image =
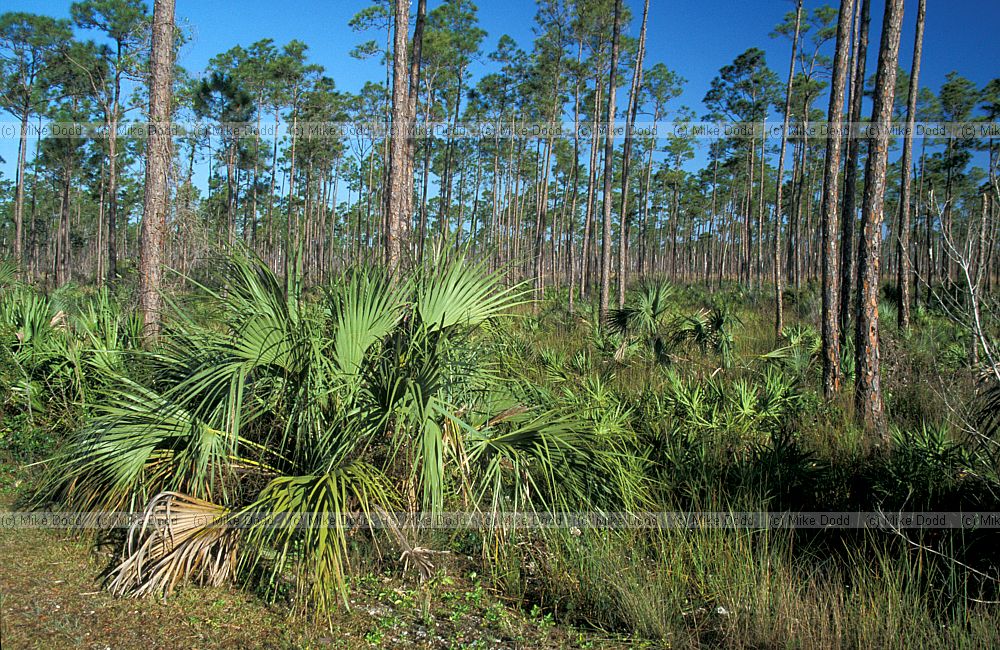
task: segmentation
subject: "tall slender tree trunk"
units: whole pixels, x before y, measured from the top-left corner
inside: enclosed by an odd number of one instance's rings
[[[755,163],[756,141],[752,136],[748,138],[750,144],[748,154],[748,163],[749,171],[744,200],[744,220],[741,246],[743,253],[743,258],[741,262],[741,282],[748,286],[750,286],[752,262],[752,223],[753,189],[755,177]],[[751,100],[751,105],[756,104],[756,95]]]
[[[117,221],[118,212],[117,197],[117,129],[121,115],[120,99],[121,91],[121,70],[123,59],[122,44],[119,40],[117,44],[113,94],[111,100],[111,106],[107,108],[107,121],[109,137],[108,146],[108,169],[109,173],[108,182],[107,239],[108,253],[107,276],[108,284],[112,285],[116,281],[117,273],[118,240],[117,235],[118,226]]]
[[[614,158],[613,135],[616,107],[616,83],[619,52],[619,42],[621,22],[622,0],[615,0],[608,88],[607,129],[605,136],[605,152],[603,190],[603,208],[601,266],[601,282],[599,304],[599,315],[603,325],[607,317],[609,305],[611,262],[611,235],[613,164]]]
[[[98,214],[95,226],[96,235],[95,260],[95,282],[98,287],[103,287],[105,280],[104,269],[105,265],[105,261],[103,241],[105,231],[104,226],[105,194],[105,182],[106,166],[102,164],[100,178],[98,197]]]
[[[62,286],[70,281],[71,277],[70,226],[70,200],[72,185],[73,170],[72,155],[68,155],[64,165],[61,182],[59,220],[53,257],[53,263],[55,274],[55,282],[57,287]]]
[[[599,126],[601,115],[601,91],[600,76],[599,71],[595,78],[595,86],[593,116],[591,131],[592,135],[590,146],[590,159],[588,169],[588,183],[583,238],[581,244],[581,257],[580,296],[585,298],[592,279],[592,254],[591,247],[593,218],[595,205],[596,183],[596,172],[598,164],[599,140]]]
[[[760,165],[760,184],[758,192],[757,217],[757,247],[755,253],[755,280],[757,288],[763,285],[764,270],[763,250],[764,242],[764,221],[765,197],[767,173],[766,162],[766,116],[762,117]]]
[[[293,84],[291,114],[292,118],[291,125],[291,140],[289,170],[288,175],[287,209],[286,237],[285,272],[286,277],[290,276],[293,271],[292,263],[294,258],[298,255],[300,239],[298,224],[298,212],[295,208],[296,173],[297,117],[298,95],[298,83]]]
[[[852,297],[855,269],[855,252],[856,190],[861,142],[852,126],[860,123],[864,89],[870,22],[870,0],[862,0],[855,49],[853,77],[851,83],[851,103],[848,120],[852,127],[852,133],[848,143],[848,153],[845,169],[845,186],[841,214],[841,242],[840,246],[841,270],[839,317],[839,335],[841,346],[845,343],[849,330],[852,307]]]
[[[716,235],[715,226],[717,207],[718,171],[719,156],[715,155],[713,162],[713,175],[711,201],[711,208],[709,217],[708,236],[708,242],[703,280],[707,286],[710,281],[709,273],[715,260],[714,255]]]
[[[423,150],[421,196],[419,223],[419,231],[417,245],[418,251],[417,255],[418,263],[423,263],[428,220],[428,203],[429,177],[433,139],[429,129],[423,142]],[[426,88],[425,116],[430,116],[434,103],[434,91],[429,79]]]
[[[915,123],[924,28],[925,22],[926,0],[919,0],[918,5],[913,57],[907,103],[907,134],[904,139],[901,166],[902,175],[899,208],[899,230],[897,234],[897,285],[899,301],[897,315],[897,325],[902,330],[908,329],[910,321],[910,203],[912,182],[911,173],[913,142],[913,132]]]
[[[880,252],[884,214],[884,201],[888,157],[889,129],[892,117],[904,0],[886,0],[873,103],[872,121],[875,131],[869,142],[869,151],[866,167],[858,261],[858,311],[855,336],[856,371],[855,400],[856,415],[869,433],[880,435],[885,441],[886,431],[884,407],[880,383],[879,335],[878,324],[878,301],[880,270]]]
[[[838,19],[836,45],[828,120],[829,132],[825,162],[821,221],[822,235],[822,333],[824,393],[828,399],[839,391],[841,382],[838,310],[839,306],[838,293],[839,277],[837,259],[839,173],[841,146],[843,139],[840,131],[844,100],[850,39],[850,27],[853,14],[854,0],[842,0]]]
[[[536,224],[534,257],[535,261],[534,276],[536,300],[541,300],[544,292],[544,264],[543,266],[545,234],[548,227],[548,208],[549,178],[551,170],[551,162],[554,145],[553,137],[549,136],[546,141],[542,175],[536,209]],[[555,123],[560,111],[559,86],[557,81],[554,102],[550,119],[550,125]],[[553,224],[552,231],[552,247],[555,248],[555,228]]]
[[[270,250],[267,257],[271,260],[272,269],[277,266],[277,253],[278,247],[275,241],[275,231],[272,211],[276,187],[276,180],[278,149],[278,127],[280,124],[280,111],[276,105],[274,109],[275,130],[270,167],[270,185],[267,200],[266,212],[267,228],[267,239]]]
[[[633,138],[632,133],[636,118],[643,77],[643,71],[642,67],[644,59],[649,0],[645,0],[631,89],[630,94],[624,146],[623,151],[622,184],[620,207],[619,265],[618,272],[618,308],[624,308],[627,281],[628,255],[628,212],[627,205],[632,144]]]
[[[29,274],[34,277],[39,275],[38,229],[36,220],[37,210],[38,178],[38,164],[34,164],[32,170],[32,185],[30,215],[29,223],[31,223],[29,243],[29,253],[30,261]],[[37,161],[40,153],[41,138],[36,138],[34,152],[33,160]],[[43,117],[40,114],[38,125],[40,132],[42,125]]]
[[[106,268],[108,286],[114,284],[117,278],[117,250],[118,246],[117,229],[117,158],[116,144],[117,119],[113,119],[108,129],[109,135],[108,145],[109,149],[108,166],[108,207],[106,212],[107,222],[107,250],[108,260]]]
[[[227,242],[229,246],[233,245],[235,240],[237,183],[236,175],[237,171],[236,169],[238,152],[238,144],[234,136],[232,142],[228,145],[228,149],[226,163],[227,187],[226,198],[227,196]]]
[[[803,0],[798,0],[796,8],[796,20],[787,81],[781,140],[775,193],[774,256],[775,310],[775,339],[780,339],[783,328],[783,270],[781,260],[781,241],[783,186],[783,179],[788,130],[790,121],[791,101],[796,59],[801,23]],[[715,191],[713,185],[713,205]]]
[[[404,177],[408,168],[405,161],[408,153],[407,132],[410,101],[409,97],[407,60],[409,0],[395,0],[395,11],[393,56],[392,123],[389,163],[388,207],[384,235],[384,260],[391,273],[396,274],[400,265],[401,247],[400,229],[404,211],[407,202],[404,195],[407,189]]]
[[[803,250],[801,238],[802,198],[804,191],[804,171],[803,173],[805,140],[804,139],[793,146],[793,159],[792,184],[793,204],[791,212],[794,214],[789,241],[790,267],[796,293],[801,289],[802,262]]]
[[[568,312],[573,315],[575,308],[576,274],[575,241],[574,243],[575,226],[577,222],[577,207],[579,195],[579,169],[580,141],[579,137],[580,117],[580,103],[581,79],[577,75],[574,87],[574,131],[573,142],[572,201],[568,221],[568,231],[567,235],[569,276],[568,281]],[[582,61],[583,39],[578,40],[578,52],[576,63],[578,69]]]
[[[21,116],[20,132],[17,159],[17,172],[14,211],[15,228],[14,251],[14,260],[20,272],[23,263],[24,237],[23,229],[24,195],[27,141],[29,113],[26,108]]]
[[[171,161],[172,143],[170,123],[171,111],[172,61],[174,13],[174,0],[155,0],[154,8],[150,70],[150,119],[152,128],[147,145],[144,205],[141,233],[140,261],[139,265],[140,301],[146,340],[153,340],[158,335],[161,304],[160,297],[162,278],[163,252],[168,206],[168,179]]]
[[[414,211],[414,163],[416,151],[416,126],[417,104],[419,94],[423,36],[426,19],[426,0],[418,0],[410,63],[408,96],[407,121],[409,128],[407,136],[407,148],[402,175],[402,201],[399,228],[399,237],[403,239],[412,239],[409,233]]]
[[[450,223],[451,201],[453,180],[451,171],[454,145],[453,139],[450,134],[445,143],[445,156],[443,172],[441,178],[439,196],[439,223],[442,239],[446,239],[450,231]],[[464,67],[458,67],[457,84],[454,106],[452,114],[452,122],[453,132],[456,132],[460,114],[461,100],[464,77]]]
[[[254,137],[254,162],[252,182],[252,201],[250,209],[250,220],[251,218],[249,239],[250,245],[253,250],[258,250],[257,232],[258,220],[258,200],[260,156],[260,129],[263,111],[263,91],[258,92],[256,115],[256,127]],[[244,232],[245,238],[248,234]]]

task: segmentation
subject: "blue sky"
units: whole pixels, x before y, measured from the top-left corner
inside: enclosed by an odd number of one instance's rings
[[[262,38],[273,38],[279,45],[296,37],[309,45],[309,61],[322,64],[341,90],[357,91],[366,80],[382,80],[384,71],[376,60],[358,61],[347,56],[352,46],[371,37],[355,33],[347,25],[349,18],[368,3],[364,0],[332,0],[324,2],[280,2],[256,0],[237,2],[177,0],[177,20],[188,29],[191,40],[180,54],[179,63],[193,73],[201,71],[212,56],[235,45],[246,45]],[[649,20],[647,66],[661,61],[690,81],[674,106],[689,105],[700,115],[704,112],[701,100],[717,70],[747,48],[755,46],[766,50],[770,66],[784,78],[790,45],[786,39],[770,39],[768,33],[794,5],[791,0],[652,0]],[[1000,18],[1000,0],[929,0],[921,80],[921,85],[937,90],[949,71],[956,70],[980,86],[1000,74],[1000,40],[996,37]],[[480,25],[488,33],[482,52],[491,52],[501,34],[509,34],[526,50],[531,46],[535,0],[479,0]],[[68,18],[70,2],[51,0],[5,0],[5,11],[27,11]],[[901,55],[902,67],[909,69],[917,1],[907,0]],[[16,152],[16,141],[0,141],[0,155],[8,162],[0,168],[9,178]],[[873,53],[878,45],[883,1],[872,0]],[[641,0],[627,0],[636,17],[628,32],[637,36]],[[487,70],[485,61],[473,64],[472,72],[477,77]],[[874,71],[874,54],[869,54],[869,72]],[[823,2],[806,0],[807,8]],[[429,10],[438,4],[437,0],[429,0]]]

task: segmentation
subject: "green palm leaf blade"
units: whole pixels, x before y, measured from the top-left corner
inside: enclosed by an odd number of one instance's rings
[[[387,337],[401,319],[405,288],[394,285],[388,274],[380,270],[362,268],[348,273],[344,284],[329,293],[328,299],[334,330],[332,348],[333,364],[344,377],[357,377],[366,354],[375,343]]]
[[[98,408],[91,423],[72,438],[68,447],[53,463],[54,470],[36,494],[36,501],[59,496],[65,506],[84,511],[114,510],[134,507],[145,502],[147,496],[167,489],[180,490],[197,497],[206,498],[224,487],[234,445],[226,433],[207,426],[187,411],[162,396],[122,377],[121,387],[107,392],[105,396],[106,404]]]
[[[331,607],[330,593],[337,588],[346,606],[347,537],[349,528],[356,520],[371,521],[373,513],[383,515],[393,511],[398,499],[389,481],[381,471],[362,461],[355,461],[322,474],[278,477],[269,483],[254,502],[233,515],[249,523],[244,535],[246,551],[242,559],[243,568],[249,571],[268,565],[267,580],[272,591],[289,571],[295,575],[301,595],[325,612]]]
[[[418,283],[415,301],[415,309],[422,323],[430,330],[446,330],[458,325],[474,326],[523,302],[524,290],[519,286],[498,291],[499,277],[497,272],[491,273],[486,270],[485,263],[470,263],[463,257],[459,257],[436,272],[426,272]]]

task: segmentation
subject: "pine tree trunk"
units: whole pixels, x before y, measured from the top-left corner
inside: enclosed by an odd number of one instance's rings
[[[168,206],[168,179],[171,161],[172,141],[169,124],[171,116],[171,89],[173,72],[174,0],[156,0],[154,4],[150,85],[150,121],[152,127],[147,144],[144,207],[142,223],[139,271],[141,310],[143,314],[144,335],[148,341],[154,340],[159,333],[160,295],[162,280],[163,252]]]
[[[897,254],[898,260],[897,277],[898,303],[897,320],[898,327],[902,330],[908,329],[910,320],[910,200],[912,183],[911,172],[913,141],[912,135],[916,118],[916,107],[919,85],[919,77],[925,19],[926,0],[919,0],[918,6],[914,49],[907,103],[907,117],[908,135],[904,137],[901,170],[902,174],[899,207],[899,230],[897,234]]]
[[[602,325],[607,318],[609,307],[611,261],[611,235],[613,164],[614,159],[613,136],[615,117],[616,82],[619,51],[619,37],[621,22],[622,0],[616,0],[614,11],[611,58],[609,72],[607,122],[608,126],[605,137],[605,154],[604,167],[602,241],[600,271],[601,269],[601,282],[599,304],[599,314]]]
[[[401,253],[401,240],[400,235],[401,223],[404,218],[403,211],[407,203],[404,193],[408,189],[404,179],[408,168],[405,162],[409,148],[407,133],[410,103],[407,62],[408,32],[409,0],[395,0],[395,13],[393,57],[392,112],[392,125],[389,162],[388,207],[385,223],[384,243],[385,247],[385,262],[391,273],[396,274],[399,268]]]
[[[599,125],[601,114],[600,106],[601,92],[600,75],[598,74],[595,79],[593,118],[591,129],[592,137],[590,145],[590,160],[588,168],[588,184],[583,237],[581,245],[581,258],[580,293],[581,297],[586,297],[588,289],[592,283],[592,247],[591,247],[596,188],[596,172],[598,164],[599,136]]]
[[[576,270],[575,242],[574,240],[577,215],[577,207],[579,196],[579,165],[580,143],[579,137],[580,121],[580,77],[578,76],[575,83],[574,92],[574,121],[572,187],[573,192],[568,224],[568,264],[569,268],[568,287],[568,313],[573,314],[575,310]],[[582,61],[583,39],[578,40],[578,53],[576,62],[578,69]]]
[[[889,131],[892,115],[904,0],[886,0],[886,4],[873,102],[872,124],[875,130],[869,141],[869,152],[866,169],[858,260],[858,311],[855,335],[856,357],[855,407],[857,416],[868,433],[880,435],[885,441],[886,431],[884,407],[880,383],[878,312],[878,300],[880,273],[880,252],[884,214],[884,201],[888,155]]]
[[[861,140],[853,132],[848,144],[848,154],[845,169],[845,194],[842,202],[841,219],[841,266],[839,334],[842,347],[849,332],[855,267],[855,252],[856,191]],[[862,0],[857,35],[855,42],[854,70],[851,85],[851,104],[848,120],[852,126],[860,122],[863,98],[870,23],[870,0]]]
[[[780,339],[783,328],[783,278],[781,258],[781,242],[783,178],[787,140],[790,119],[791,103],[796,57],[800,32],[803,0],[798,0],[796,8],[796,21],[790,60],[790,64],[786,87],[786,94],[783,119],[783,125],[779,155],[775,195],[774,255],[775,313],[775,339]],[[715,193],[713,184],[713,214]],[[717,170],[717,160],[715,164]]]
[[[56,244],[53,258],[56,284],[59,288],[71,280],[70,232],[70,198],[73,172],[71,158],[71,154],[65,163],[65,167],[62,173],[60,199],[59,223],[56,235]]]
[[[21,117],[19,141],[17,159],[17,173],[14,210],[15,230],[14,253],[14,260],[18,267],[19,273],[23,264],[24,235],[23,231],[24,193],[24,180],[26,168],[26,158],[28,123],[29,114],[26,108]]]
[[[407,122],[409,129],[406,154],[402,174],[402,198],[400,210],[399,239],[412,239],[411,225],[414,212],[414,165],[416,150],[416,124],[417,106],[420,84],[420,69],[422,58],[422,45],[426,14],[426,0],[418,0],[417,12],[413,38],[410,65],[408,95]]]
[[[108,145],[109,149],[108,164],[108,207],[106,212],[107,246],[107,254],[108,260],[106,268],[107,274],[107,282],[109,286],[114,284],[117,278],[117,249],[118,245],[117,236],[117,158],[116,144],[117,118],[113,118],[109,123],[109,138]]]
[[[620,208],[619,258],[618,279],[618,308],[624,308],[627,281],[628,241],[628,228],[627,205],[632,143],[632,132],[635,123],[643,77],[643,65],[649,4],[649,0],[645,0],[629,102],[625,139],[623,150],[622,185]]]
[[[839,14],[828,120],[829,132],[825,162],[821,222],[822,236],[822,332],[824,393],[828,399],[840,390],[841,377],[838,311],[839,307],[839,279],[837,254],[839,173],[841,146],[843,140],[840,130],[844,101],[850,40],[850,29],[854,0],[842,0]]]

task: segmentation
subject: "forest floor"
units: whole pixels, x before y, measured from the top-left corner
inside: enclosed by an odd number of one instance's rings
[[[234,588],[182,587],[167,600],[115,598],[102,588],[100,575],[112,559],[110,551],[94,550],[93,544],[57,530],[0,528],[0,646],[5,650],[28,648],[156,649],[209,648],[611,648],[637,647],[629,640],[556,625],[550,617],[537,611],[525,612],[499,598],[470,572],[449,571],[431,579],[430,585],[419,586],[395,576],[369,575],[352,586],[350,612],[341,606],[334,613],[331,627],[295,614],[286,604],[269,604],[252,593]],[[0,495],[0,513],[13,510],[11,494]]]

